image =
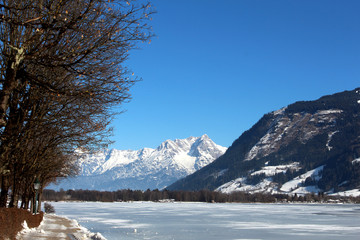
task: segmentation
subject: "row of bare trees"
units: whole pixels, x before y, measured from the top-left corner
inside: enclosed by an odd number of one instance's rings
[[[215,191],[204,190],[198,191],[187,191],[151,190],[145,190],[147,191],[126,189],[114,191],[78,190],[57,191],[46,189],[43,193],[43,199],[46,201],[99,201],[104,202],[127,201],[169,201],[167,200],[186,202],[216,202],[220,203],[227,202],[238,202],[245,203],[260,202],[264,203],[281,202],[328,202],[330,203],[341,202],[360,203],[360,197],[351,197],[330,196],[323,193],[311,193],[304,195],[296,195],[261,193],[234,192],[228,194]]]
[[[1,186],[0,207],[17,207],[20,196],[22,200],[22,208],[29,208],[29,202],[34,196],[33,182],[38,179],[43,187],[59,178],[76,174],[75,158],[80,149],[88,151],[108,145],[111,129],[109,124],[117,112],[113,109],[130,99],[129,89],[138,79],[130,74],[124,64],[130,50],[136,47],[139,42],[148,42],[151,37],[151,28],[147,25],[153,12],[150,4],[133,0],[3,0],[0,3],[0,153],[0,182]]]

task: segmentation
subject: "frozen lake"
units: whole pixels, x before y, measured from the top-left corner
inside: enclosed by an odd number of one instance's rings
[[[241,204],[231,203],[227,204],[219,203],[208,204],[204,203],[162,203],[144,202],[122,203],[66,202],[52,202],[57,215],[65,216],[72,219],[76,219],[80,224],[93,232],[99,232],[109,240],[116,239],[124,240],[143,239],[170,240],[191,240],[230,239],[234,240],[247,239],[301,240],[305,239],[342,240],[358,239],[360,232],[360,205],[349,205],[285,204]]]

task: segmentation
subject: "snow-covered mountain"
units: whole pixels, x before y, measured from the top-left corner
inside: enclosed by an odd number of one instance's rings
[[[72,189],[106,190],[131,189],[139,190],[154,189],[161,189],[169,185],[177,180],[190,174],[200,169],[210,163],[223,154],[227,148],[215,144],[206,134],[200,137],[191,137],[184,139],[168,140],[164,142],[156,149],[146,148],[137,151],[131,150],[104,150],[92,155],[84,155],[77,160],[80,168],[80,173],[77,177],[62,180],[58,185],[51,185],[47,188],[58,190],[62,188],[63,190]]]
[[[338,193],[342,192],[349,193],[359,192],[360,184],[360,88],[323,97],[314,101],[300,101],[278,110],[266,114],[250,129],[242,134],[223,155],[213,162],[200,170],[176,182],[167,188],[171,190],[198,190],[205,189],[216,190],[227,193],[235,191],[244,191],[252,193],[259,192],[297,194],[325,192],[330,193]]]

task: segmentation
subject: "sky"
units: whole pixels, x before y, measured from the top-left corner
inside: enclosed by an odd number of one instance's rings
[[[315,100],[323,96],[360,87],[360,1],[355,0],[187,0],[152,0],[153,6],[157,12],[153,17],[151,24],[156,35],[149,44],[139,45],[140,49],[132,50],[126,66],[143,80],[135,84],[130,91],[133,99],[120,107],[127,112],[117,116],[113,123],[114,133],[111,139],[116,142],[109,148],[138,150],[145,147],[155,148],[168,139],[182,139],[192,136],[196,137],[206,134],[217,144],[228,147],[245,131],[251,128],[264,114],[279,109],[297,101]]]

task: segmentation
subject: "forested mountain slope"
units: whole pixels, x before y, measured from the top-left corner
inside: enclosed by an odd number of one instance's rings
[[[242,134],[223,155],[209,165],[169,186],[170,190],[181,189],[185,190],[216,189],[225,192],[237,191],[262,192],[302,193],[323,191],[328,192],[337,192],[360,188],[360,88],[351,91],[347,91],[323,97],[315,101],[305,101],[297,102],[279,110],[266,114],[250,129]]]

